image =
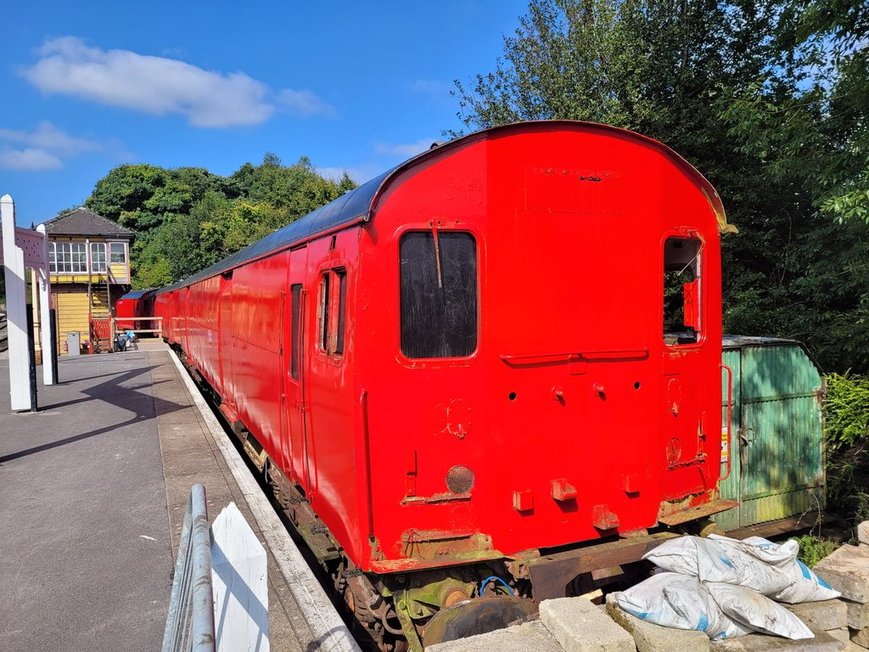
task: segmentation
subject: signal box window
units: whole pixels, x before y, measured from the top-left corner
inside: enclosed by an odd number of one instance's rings
[[[400,297],[401,319],[401,351],[409,358],[465,357],[473,353],[477,345],[477,264],[475,239],[470,233],[450,231],[433,231],[408,232],[400,239]]]
[[[110,245],[110,262],[113,264],[122,264],[126,263],[126,251],[125,244],[121,242],[112,242]]]
[[[91,243],[91,271],[94,273],[105,273],[107,268],[106,265],[106,243]]]
[[[664,242],[663,326],[664,340],[667,345],[676,345],[698,343],[701,326],[700,319],[700,286],[702,242],[697,238],[670,237]]]
[[[319,323],[319,346],[321,350],[329,355],[340,356],[344,354],[345,336],[346,293],[347,277],[345,269],[333,269],[325,272],[321,275],[320,292]]]

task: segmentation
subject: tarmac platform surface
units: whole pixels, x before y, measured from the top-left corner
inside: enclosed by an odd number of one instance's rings
[[[8,361],[0,359],[0,588],[0,650],[157,650],[161,644],[171,586],[173,558],[191,484],[199,482],[206,486],[210,521],[232,500],[236,503],[261,541],[262,537],[247,503],[164,346],[156,344],[121,354],[60,358],[60,385],[38,388],[38,413],[10,413]],[[269,614],[272,650],[304,650],[318,647],[267,544],[269,559]]]

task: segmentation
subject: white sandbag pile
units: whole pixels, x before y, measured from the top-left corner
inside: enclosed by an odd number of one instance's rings
[[[626,591],[613,594],[613,598],[621,609],[643,620],[670,627],[703,631],[714,641],[756,632],[772,634],[795,640],[813,638],[812,632],[798,617],[776,602],[796,603],[836,598],[840,595],[797,559],[798,543],[792,540],[780,545],[756,536],[742,541],[716,535],[707,539],[685,536],[662,543],[643,557],[665,570]]]

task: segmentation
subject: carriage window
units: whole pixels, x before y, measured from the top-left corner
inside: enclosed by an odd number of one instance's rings
[[[328,350],[329,329],[330,287],[330,274],[327,272],[321,276],[320,289],[319,323],[320,341],[320,348],[324,351]]]
[[[300,358],[299,351],[299,332],[300,310],[302,284],[296,284],[291,286],[291,296],[292,300],[291,311],[291,377],[295,380],[299,380],[299,362]]]
[[[344,351],[345,336],[346,286],[347,275],[345,269],[331,269],[322,274],[320,286],[320,310],[319,314],[320,340],[320,349],[330,355],[341,356]]]
[[[343,354],[344,350],[344,341],[346,301],[346,281],[347,275],[344,269],[333,271],[339,283],[337,315],[335,319],[335,335],[334,354],[339,355]]]
[[[463,357],[472,354],[477,345],[477,265],[475,240],[470,233],[450,231],[417,231],[404,234],[400,241],[400,297],[401,319],[401,351],[409,358]]]
[[[690,344],[698,342],[700,330],[700,279],[702,242],[697,238],[671,237],[664,242],[663,329],[665,344],[672,345]]]

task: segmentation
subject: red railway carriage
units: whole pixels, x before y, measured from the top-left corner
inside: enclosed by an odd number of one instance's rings
[[[127,318],[141,318],[148,317],[154,314],[154,303],[156,290],[150,289],[129,292],[119,297],[115,305],[115,317],[119,320],[116,325],[116,330],[127,330],[152,329],[153,327],[149,321],[141,319],[123,319]]]
[[[328,530],[346,567],[377,574],[376,588],[393,597],[402,589],[388,578],[414,571],[507,561],[508,581],[519,591],[524,560],[535,560],[544,551],[696,518],[732,506],[716,499],[721,466],[721,289],[719,231],[727,226],[719,195],[697,171],[664,145],[634,133],[597,124],[558,121],[513,124],[462,137],[418,156],[192,278],[159,292],[156,304],[169,340],[185,351],[188,364],[209,384],[229,421],[251,435],[246,446],[310,506]],[[476,590],[466,575],[445,573],[415,584],[434,590],[451,576],[449,598],[396,600],[400,625],[414,646],[435,613]]]

